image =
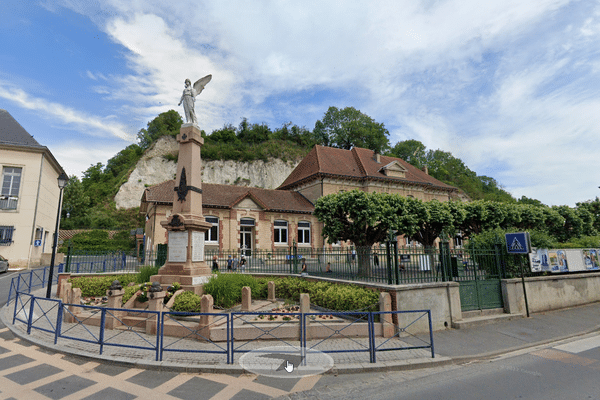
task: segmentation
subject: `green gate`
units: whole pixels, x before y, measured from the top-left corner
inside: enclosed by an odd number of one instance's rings
[[[500,280],[504,277],[500,249],[492,250],[480,250],[448,249],[447,244],[443,243],[440,247],[440,252],[445,265],[451,267],[446,269],[448,276],[448,280],[458,281],[462,311],[479,310],[504,307]]]

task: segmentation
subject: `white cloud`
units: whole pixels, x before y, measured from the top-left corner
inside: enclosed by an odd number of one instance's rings
[[[77,110],[42,98],[34,97],[17,87],[12,86],[6,82],[0,81],[0,97],[10,101],[23,108],[41,112],[43,116],[52,119],[57,120],[75,130],[81,133],[106,136],[107,134],[128,141],[133,141],[134,137],[120,124],[108,118],[102,118],[85,113],[81,110]]]
[[[89,144],[71,140],[60,143],[62,144],[49,147],[52,153],[59,162],[69,176],[75,175],[80,178],[83,176],[83,172],[93,165],[99,162],[106,165],[107,161],[123,149],[122,143],[116,143],[112,145],[89,146]]]

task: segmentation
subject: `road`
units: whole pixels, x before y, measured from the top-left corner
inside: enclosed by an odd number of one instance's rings
[[[501,356],[491,360],[474,362],[462,365],[456,365],[411,371],[322,377],[312,390],[281,397],[281,399],[366,399],[372,400],[395,399],[427,400],[432,399],[490,400],[501,399],[559,400],[570,399],[600,399],[600,336],[596,333],[585,338],[573,339]]]

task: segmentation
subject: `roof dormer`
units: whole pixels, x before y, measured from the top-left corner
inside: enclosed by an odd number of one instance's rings
[[[381,172],[388,177],[401,178],[405,178],[406,176],[407,169],[400,164],[400,163],[396,161],[392,161],[392,162],[386,165],[379,169],[379,172]]]

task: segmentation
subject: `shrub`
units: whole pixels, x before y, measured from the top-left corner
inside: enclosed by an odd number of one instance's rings
[[[186,312],[201,312],[201,297],[190,291],[186,291],[178,295],[175,299],[172,309],[173,311]]]
[[[124,293],[122,301],[123,305],[141,288],[141,285],[135,285],[133,286],[128,286],[124,288]]]
[[[143,266],[145,267],[141,267],[139,272],[137,275],[137,283],[145,283],[150,281],[150,277],[158,274],[159,267],[155,266]]]
[[[247,286],[251,288],[252,293],[257,294],[259,287],[258,283],[255,278],[250,275],[240,274],[218,274],[212,277],[204,286],[204,292],[213,296],[215,306],[227,309],[232,307],[237,303],[241,302],[242,297],[241,292],[243,287]]]
[[[73,288],[80,288],[82,292],[82,296],[93,297],[105,296],[107,291],[111,285],[113,281],[118,280],[124,288],[131,282],[136,282],[137,274],[126,274],[124,275],[108,275],[84,277],[74,277],[69,279],[69,281],[72,285]]]

